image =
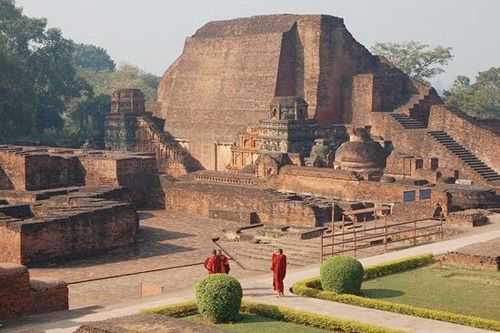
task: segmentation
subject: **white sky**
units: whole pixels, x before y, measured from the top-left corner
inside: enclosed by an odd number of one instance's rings
[[[117,62],[126,62],[137,65],[147,71],[161,75],[182,51],[184,39],[206,22],[213,20],[274,13],[327,14],[344,17],[347,27],[356,39],[368,47],[379,41],[395,41],[418,40],[434,45],[450,46],[454,48],[455,58],[448,68],[446,73],[437,78],[434,83],[439,88],[449,85],[458,74],[473,76],[478,71],[485,70],[493,66],[500,67],[500,0],[308,0],[197,0],[166,1],[159,0],[17,0],[17,5],[24,7],[26,15],[47,18],[49,26],[61,28],[65,36],[78,42],[91,43],[104,47]]]

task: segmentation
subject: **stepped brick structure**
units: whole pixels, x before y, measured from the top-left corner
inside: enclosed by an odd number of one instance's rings
[[[111,113],[106,118],[105,126],[106,130],[105,137],[105,145],[107,149],[114,150],[123,150],[139,152],[149,152],[154,154],[158,163],[157,168],[174,176],[184,175],[191,171],[195,171],[201,168],[198,162],[192,158],[185,148],[182,143],[176,140],[167,133],[163,131],[164,120],[155,117],[150,113],[145,112],[144,96],[141,91],[134,89],[122,89],[113,93]]]
[[[320,126],[327,126],[333,122],[340,122],[350,119],[352,113],[350,83],[353,75],[379,67],[378,60],[353,38],[347,30],[342,19],[330,16],[271,15],[208,23],[186,40],[183,53],[165,74],[158,91],[161,112],[157,116],[167,120],[166,129],[175,137],[187,141],[191,153],[207,169],[221,170],[230,160],[230,148],[235,136],[247,126],[267,117],[268,105],[273,98],[279,96],[294,96],[302,98],[309,104],[308,116],[317,120]]]
[[[154,115],[165,120],[164,129],[198,161],[203,168],[221,171],[230,170],[251,170],[258,158],[257,147],[244,145],[257,140],[259,123],[272,121],[268,113],[269,104],[276,98],[300,98],[308,104],[307,118],[316,121],[319,127],[312,139],[321,138],[327,141],[336,141],[320,134],[321,130],[340,125],[356,128],[368,128],[371,136],[379,142],[389,142],[395,152],[439,163],[438,167],[428,168],[435,176],[470,180],[480,185],[497,187],[500,180],[500,162],[490,153],[499,140],[498,131],[457,111],[446,108],[433,88],[414,81],[383,58],[374,56],[352,37],[341,18],[323,15],[269,15],[207,23],[186,40],[183,54],[167,69],[158,91],[159,103]],[[311,138],[303,139],[303,144],[312,146]],[[426,179],[432,179],[432,173],[427,171]],[[308,160],[308,151],[300,157]],[[396,173],[407,172],[393,169]]]

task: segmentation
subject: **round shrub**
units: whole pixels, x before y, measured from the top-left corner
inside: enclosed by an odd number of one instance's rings
[[[352,257],[342,256],[338,256],[327,259],[320,267],[320,277],[323,290],[332,291],[338,293],[359,294],[364,275],[364,270],[362,265],[359,261]]]
[[[199,313],[213,323],[221,323],[235,321],[239,320],[239,311],[241,306],[242,294],[242,289],[240,283],[234,278],[226,274],[212,274],[200,281],[196,286],[196,298]]]

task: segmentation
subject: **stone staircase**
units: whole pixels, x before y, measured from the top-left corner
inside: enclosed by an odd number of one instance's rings
[[[424,123],[405,114],[399,113],[390,113],[391,117],[404,127],[406,129],[425,129],[426,127]]]
[[[287,263],[296,266],[304,266],[314,264],[318,264],[320,260],[320,239],[316,238],[309,240],[302,240],[286,238],[274,239],[273,237],[268,239],[262,239],[260,243],[243,242],[233,243],[226,242],[222,245],[228,249],[230,254],[235,256],[236,260],[240,260],[244,263],[245,259],[260,260],[265,261],[270,263],[273,250],[281,247],[287,257]]]
[[[188,151],[178,143],[177,143],[173,137],[162,129],[159,124],[162,120],[158,119],[147,113],[143,116],[139,117],[140,123],[143,128],[149,131],[152,138],[147,144],[152,146],[152,152],[155,153],[159,163],[167,165],[167,170],[170,163],[177,163],[185,168],[187,172],[192,172],[203,169],[202,168],[198,161],[194,159]]]
[[[457,142],[449,135],[443,131],[429,131],[428,134],[436,141],[444,146],[455,155],[458,157],[474,171],[483,179],[488,182],[500,181],[500,174],[499,174],[485,163],[482,161],[474,154],[465,148]]]

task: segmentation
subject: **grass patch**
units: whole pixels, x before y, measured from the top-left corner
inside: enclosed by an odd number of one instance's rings
[[[244,313],[242,316],[242,320],[236,323],[220,324],[215,325],[218,328],[225,331],[237,333],[253,333],[257,332],[262,333],[321,333],[332,332],[314,327],[309,327],[292,323],[277,320],[258,315]],[[213,325],[209,323],[200,316],[202,315],[195,315],[184,318],[186,319],[209,325]]]
[[[312,278],[297,282],[292,287],[293,292],[298,295],[365,307],[375,309],[454,323],[484,329],[500,331],[500,320],[496,319],[500,313],[500,306],[496,304],[500,291],[496,285],[500,273],[469,270],[431,265],[435,261],[428,255],[423,256],[411,257],[374,266],[365,269],[365,279],[360,296],[356,295],[342,294],[322,290],[320,278]],[[471,287],[473,279],[475,284]]]
[[[241,312],[247,316],[255,316],[253,317],[246,317],[247,323],[243,325],[238,326],[241,323],[226,324],[222,327],[238,327],[239,331],[236,332],[265,332],[274,333],[285,332],[284,330],[273,330],[276,328],[289,327],[286,332],[304,332],[304,333],[315,332],[364,333],[402,333],[402,330],[391,329],[362,323],[354,321],[340,319],[304,311],[296,310],[285,307],[243,301],[241,308]],[[177,318],[182,318],[191,317],[192,320],[196,320],[198,315],[196,301],[191,301],[183,303],[149,309],[143,312],[169,316]],[[266,327],[266,331],[253,327],[248,330],[243,330],[247,327],[258,324],[259,322]]]
[[[377,278],[364,282],[362,290],[364,296],[373,299],[377,299],[420,307],[452,312],[500,321],[500,273],[494,272],[477,271],[450,267],[441,267],[437,264],[409,271]]]

